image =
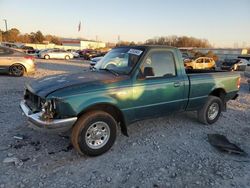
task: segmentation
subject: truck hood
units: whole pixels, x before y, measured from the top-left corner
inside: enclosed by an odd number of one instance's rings
[[[102,85],[110,83],[114,83],[128,78],[129,77],[124,75],[118,76],[116,76],[112,74],[107,72],[106,72],[89,71],[85,72],[70,74],[65,74],[50,76],[40,79],[34,81],[28,84],[26,84],[26,88],[33,93],[43,98],[44,98],[48,95],[56,91],[66,88],[78,86],[83,86]]]

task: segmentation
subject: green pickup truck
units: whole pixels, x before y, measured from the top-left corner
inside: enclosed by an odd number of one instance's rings
[[[198,120],[205,124],[211,124],[217,121],[222,111],[226,109],[226,102],[237,97],[240,85],[240,75],[235,72],[226,72],[210,70],[185,70],[180,51],[174,47],[156,46],[131,46],[129,47],[121,47],[115,48],[105,55],[103,59],[96,64],[91,70],[73,74],[65,74],[52,76],[37,80],[30,84],[26,84],[24,99],[20,104],[21,109],[31,123],[36,128],[51,131],[62,132],[71,130],[71,141],[74,147],[80,154],[84,154],[92,156],[99,155],[109,150],[115,142],[117,130],[119,126],[123,134],[128,136],[127,130],[127,126],[133,122],[144,119],[161,116],[176,112],[191,111],[197,111]]]

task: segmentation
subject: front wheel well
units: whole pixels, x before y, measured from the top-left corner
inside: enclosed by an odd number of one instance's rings
[[[127,128],[123,113],[120,110],[120,109],[115,106],[111,104],[106,103],[102,103],[100,104],[96,104],[92,106],[91,106],[84,110],[80,113],[78,114],[78,118],[82,115],[88,112],[97,110],[106,112],[107,113],[111,115],[117,122],[120,126],[122,133],[126,136],[128,136]]]

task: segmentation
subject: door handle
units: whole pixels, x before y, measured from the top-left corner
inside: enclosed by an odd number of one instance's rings
[[[174,87],[180,87],[181,83],[179,82],[174,82]]]

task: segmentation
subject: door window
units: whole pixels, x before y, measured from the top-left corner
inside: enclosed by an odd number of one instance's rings
[[[210,63],[210,59],[205,59],[205,63]]]
[[[168,77],[172,77],[176,76],[176,70],[174,57],[172,53],[171,52],[163,51],[154,51],[156,52],[151,52],[141,66],[139,76],[139,78],[147,79],[150,78],[157,78]]]
[[[197,59],[196,63],[203,63],[203,59]]]

